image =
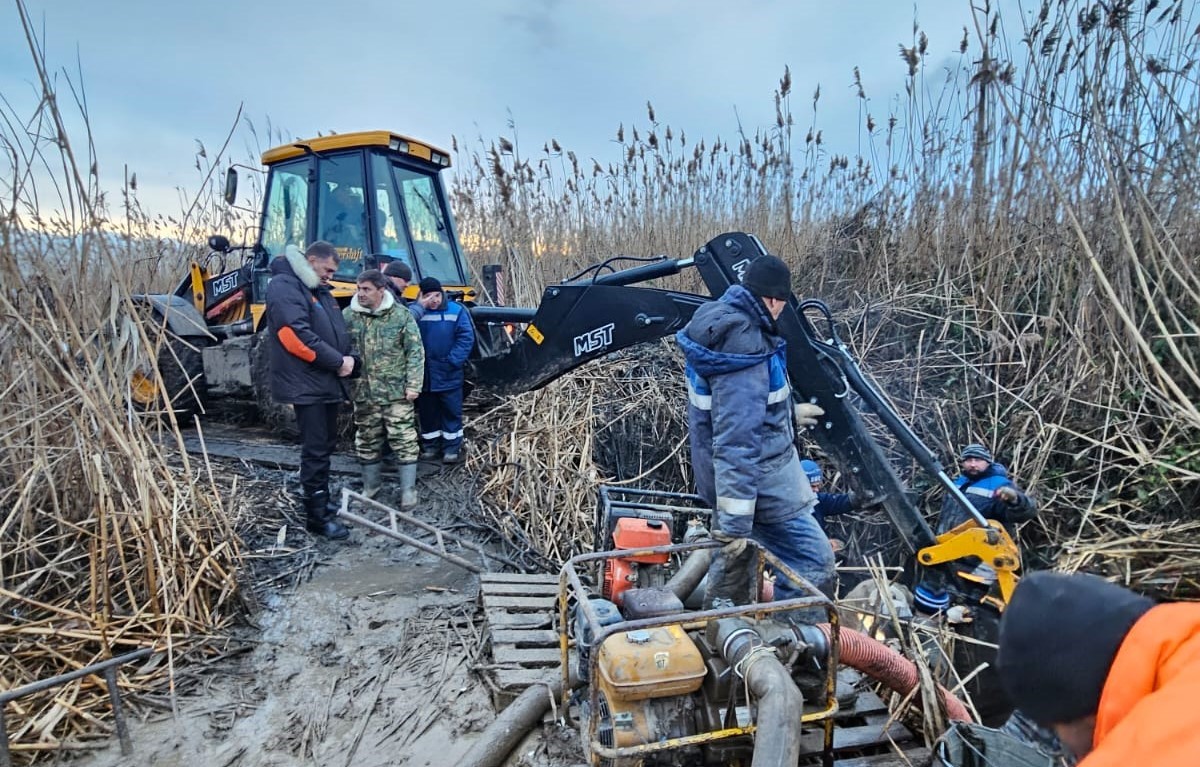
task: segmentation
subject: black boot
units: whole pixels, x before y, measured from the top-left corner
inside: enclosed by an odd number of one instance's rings
[[[336,508],[329,505],[329,491],[322,490],[313,493],[305,497],[303,501],[306,514],[306,528],[310,533],[323,536],[333,540],[340,540],[349,537],[349,531],[336,517]]]

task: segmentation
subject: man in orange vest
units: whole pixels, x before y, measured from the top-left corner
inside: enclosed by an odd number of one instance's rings
[[[1081,758],[1079,767],[1121,767],[1142,762],[1160,767],[1192,767],[1200,762],[1200,713],[1195,704],[1196,691],[1200,689],[1200,603],[1159,604],[1094,575],[1034,572],[1021,580],[1001,621],[997,665],[1002,684],[1015,706],[1038,724],[1053,730],[1068,748]]]

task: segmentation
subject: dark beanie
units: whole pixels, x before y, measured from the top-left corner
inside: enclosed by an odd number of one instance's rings
[[[382,272],[387,276],[400,278],[406,281],[412,281],[412,272],[410,267],[402,261],[391,261],[386,266]]]
[[[1122,642],[1133,624],[1155,604],[1149,599],[1094,575],[1035,572],[1021,579],[1000,623],[997,669],[1002,684],[1012,703],[1041,726],[1073,722],[1097,712],[1106,678]]]
[[[960,453],[959,459],[964,460],[968,458],[976,458],[981,459],[989,463],[993,463],[993,457],[989,450],[981,444],[973,443],[964,447]]]
[[[772,255],[762,255],[752,261],[747,268],[742,284],[752,295],[762,298],[773,298],[781,300],[787,300],[791,293],[791,281],[790,270],[782,260]]]
[[[433,277],[424,277],[419,284],[419,290],[421,294],[426,294],[443,291],[443,287],[439,280]]]

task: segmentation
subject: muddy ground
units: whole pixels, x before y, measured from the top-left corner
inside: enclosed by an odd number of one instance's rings
[[[123,756],[115,736],[86,751],[65,749],[49,762],[80,767],[155,765],[166,767],[282,767],[296,765],[444,767],[459,764],[496,715],[488,673],[489,662],[477,576],[441,558],[354,524],[347,542],[317,540],[303,529],[303,516],[294,499],[298,446],[280,444],[272,434],[233,426],[207,426],[202,436],[205,450],[236,508],[234,523],[246,558],[240,586],[248,610],[224,641],[213,642],[214,659],[179,667],[175,695],[155,691],[129,700],[133,756]],[[412,516],[483,545],[494,556],[518,561],[523,556],[478,524],[477,478],[468,466],[422,463],[418,487],[421,501]],[[547,720],[510,753],[504,767],[573,767],[585,763],[577,732]],[[336,497],[343,486],[358,490],[357,463],[344,451],[334,459]],[[878,756],[838,764],[890,766],[914,763],[873,746]],[[864,729],[875,744],[893,722],[880,720]],[[354,505],[350,510],[384,524],[387,513]],[[379,501],[397,506],[398,493],[386,485]],[[455,554],[477,562],[479,553],[460,547]],[[200,450],[201,434],[188,435],[189,450]]]
[[[86,767],[153,764],[162,767],[282,767],[286,765],[439,766],[456,764],[495,715],[489,692],[481,677],[485,648],[474,574],[397,541],[351,526],[351,537],[345,542],[318,540],[307,534],[286,490],[294,475],[243,460],[213,457],[218,467],[236,478],[243,517],[238,523],[250,558],[242,585],[253,611],[232,633],[230,654],[199,674],[168,711],[134,704],[129,720],[135,754],[123,757],[115,738],[101,750],[72,756],[69,763]],[[414,515],[443,528],[459,528],[470,499],[471,478],[464,466],[423,465],[419,485],[422,501]],[[515,751],[508,764],[536,767],[582,763],[572,737],[535,735]],[[344,474],[334,483],[357,489],[357,478]],[[388,490],[379,500],[398,503]]]

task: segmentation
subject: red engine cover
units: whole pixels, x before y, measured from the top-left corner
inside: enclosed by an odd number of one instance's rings
[[[633,573],[633,567],[630,562],[623,559],[608,559],[605,564],[602,588],[602,597],[620,606],[623,602],[623,595],[625,591],[635,586],[636,577]]]
[[[656,546],[669,545],[671,541],[671,533],[669,527],[661,521],[626,517],[617,520],[613,534],[614,548],[620,550],[642,549]],[[669,560],[669,555],[665,553],[633,556],[626,558],[630,561],[648,564],[666,564]]]

